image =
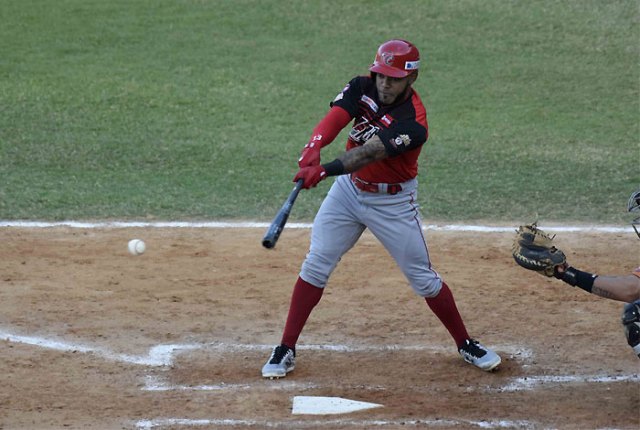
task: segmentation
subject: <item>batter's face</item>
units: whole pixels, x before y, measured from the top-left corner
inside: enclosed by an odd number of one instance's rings
[[[415,81],[416,77],[415,73],[403,78],[396,78],[383,75],[377,72],[375,82],[379,100],[385,105],[389,105],[394,103],[398,100],[400,96],[404,96],[406,92],[413,82]]]

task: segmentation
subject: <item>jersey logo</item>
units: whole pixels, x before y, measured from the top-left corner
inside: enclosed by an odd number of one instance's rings
[[[379,120],[387,126],[390,126],[393,121],[393,119],[390,115],[386,114]]]
[[[349,138],[356,143],[363,144],[374,136],[378,132],[380,128],[369,122],[366,118],[362,118],[362,121],[354,125],[349,134]]]
[[[375,112],[377,112],[379,108],[377,104],[369,97],[365,95],[362,95],[361,100],[363,102],[368,105],[371,110]]]

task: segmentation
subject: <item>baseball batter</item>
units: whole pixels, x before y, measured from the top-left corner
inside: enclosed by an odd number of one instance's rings
[[[293,180],[303,179],[303,189],[310,189],[329,176],[338,176],[314,219],[311,235],[311,244],[293,291],[289,311],[280,345],[276,346],[262,370],[263,378],[282,378],[295,367],[295,346],[309,316],[321,297],[328,280],[342,256],[354,246],[367,227],[388,251],[404,274],[417,295],[423,298],[451,334],[462,357],[468,362],[488,371],[499,365],[501,360],[498,355],[469,336],[448,286],[432,266],[417,203],[417,188],[418,158],[428,135],[426,110],[419,96],[412,86],[417,78],[420,65],[419,50],[406,40],[389,40],[379,47],[368,76],[359,76],[352,79],[331,103],[329,112],[316,126],[298,161],[300,169]],[[334,139],[351,122],[345,153],[329,163],[320,164],[320,151]]]

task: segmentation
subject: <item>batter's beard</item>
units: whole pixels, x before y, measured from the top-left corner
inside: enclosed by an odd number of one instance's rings
[[[389,106],[403,101],[407,99],[411,86],[407,86],[407,88],[390,102],[391,103],[384,103],[380,91],[376,89],[378,97],[383,106]]]

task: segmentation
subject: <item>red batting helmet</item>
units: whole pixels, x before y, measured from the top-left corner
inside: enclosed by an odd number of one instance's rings
[[[394,39],[384,43],[378,48],[374,62],[369,69],[372,73],[379,73],[388,76],[398,78],[403,78],[418,70],[420,61],[419,52],[416,46],[406,40]]]

